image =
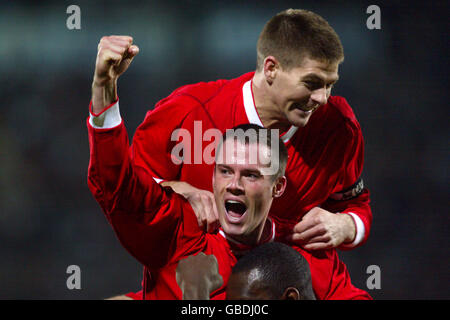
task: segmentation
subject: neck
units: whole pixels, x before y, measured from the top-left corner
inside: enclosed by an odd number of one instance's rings
[[[252,247],[267,241],[271,238],[273,234],[272,235],[273,222],[269,218],[266,219],[264,224],[257,228],[251,233],[247,235],[237,236],[233,236],[226,234],[227,238],[228,238],[242,245],[246,246],[250,246]]]
[[[269,93],[271,88],[270,89],[270,84],[268,84],[262,72],[257,71],[254,75],[252,81],[252,88],[255,105],[257,111],[262,123],[263,123],[264,127],[272,129],[279,129],[281,133],[286,132],[291,126],[291,125],[284,115],[279,106],[274,102]]]

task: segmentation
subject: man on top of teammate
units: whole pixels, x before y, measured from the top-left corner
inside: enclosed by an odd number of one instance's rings
[[[276,222],[277,236],[280,241],[292,241],[309,250],[357,247],[365,242],[369,234],[372,219],[368,190],[363,187],[361,176],[363,165],[363,141],[361,129],[352,110],[344,98],[331,95],[332,86],[338,79],[338,68],[344,57],[340,38],[324,19],[311,11],[289,9],[278,14],[267,22],[257,42],[257,70],[234,79],[188,85],[178,89],[161,101],[150,111],[135,133],[130,153],[133,163],[164,186],[170,186],[189,201],[201,226],[206,224],[211,232],[219,219],[212,191],[211,178],[214,168],[214,164],[203,160],[211,149],[209,141],[218,139],[209,129],[218,129],[221,133],[240,124],[249,123],[280,130],[280,136],[288,151],[289,158],[286,170],[288,183],[283,196],[274,201],[269,215]],[[123,36],[103,37],[99,44],[92,90],[91,116],[93,126],[100,129],[115,127],[121,122],[117,92],[117,79],[128,67],[139,50],[131,37]],[[183,152],[174,157],[174,150],[180,150],[179,143]]]

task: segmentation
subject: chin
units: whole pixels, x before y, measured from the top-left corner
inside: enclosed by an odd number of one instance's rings
[[[305,127],[307,125],[309,118],[309,117],[306,119],[292,119],[294,120],[290,121],[291,125],[295,126],[296,127]]]
[[[230,236],[238,237],[242,236],[243,232],[243,230],[242,226],[235,225],[231,224],[224,224],[222,227],[225,233]]]
[[[312,114],[306,114],[302,112],[297,113],[299,114],[294,114],[289,117],[288,120],[291,124],[292,125],[298,127],[305,127],[307,124]]]

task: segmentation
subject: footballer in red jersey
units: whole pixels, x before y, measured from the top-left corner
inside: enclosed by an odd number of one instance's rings
[[[218,233],[212,234],[202,230],[188,201],[168,188],[161,187],[143,170],[133,163],[130,156],[128,137],[122,121],[118,126],[108,129],[95,129],[88,123],[91,158],[89,166],[89,187],[99,203],[122,245],[139,261],[145,266],[149,273],[144,277],[143,299],[224,299],[229,276],[238,258],[253,247],[274,240],[276,232],[275,224],[268,216],[272,200],[281,196],[286,186],[285,170],[287,159],[287,152],[281,143],[280,152],[272,152],[270,139],[263,140],[259,137],[251,142],[240,141],[235,138],[225,138],[219,147],[217,158],[226,153],[224,160],[216,163],[212,180],[216,205],[218,209],[221,228]],[[338,259],[334,251],[317,251],[313,254],[297,248],[309,263],[313,272],[313,288],[318,299],[371,299],[368,294],[352,285],[345,266]],[[257,130],[262,129],[263,134],[269,131],[254,125],[243,125],[243,130],[247,133],[261,135]],[[277,162],[277,170],[270,176],[263,171],[273,162]],[[257,161],[251,162],[249,154],[261,154]]]

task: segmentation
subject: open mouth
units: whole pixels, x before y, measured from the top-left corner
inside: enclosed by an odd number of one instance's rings
[[[228,217],[231,222],[239,222],[247,211],[247,206],[242,202],[234,200],[226,200],[225,202],[225,206],[226,212]]]

